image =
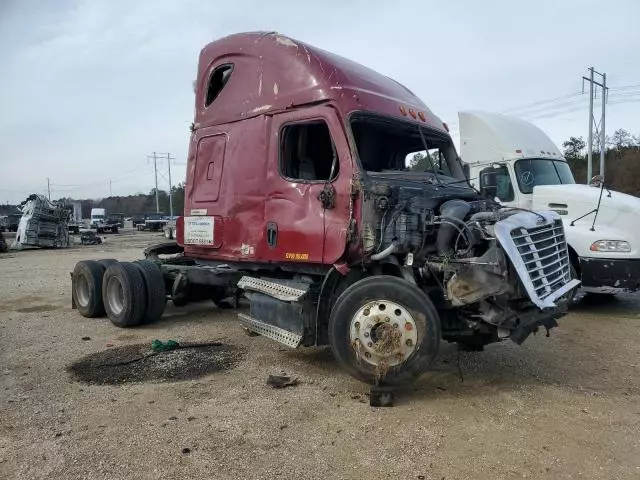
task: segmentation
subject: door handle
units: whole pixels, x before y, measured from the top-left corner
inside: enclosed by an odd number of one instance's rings
[[[268,247],[272,249],[276,247],[277,243],[277,224],[274,222],[268,222],[267,225],[267,241]]]

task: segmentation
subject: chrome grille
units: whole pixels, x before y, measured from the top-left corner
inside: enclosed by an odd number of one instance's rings
[[[551,223],[531,228],[519,227],[511,230],[511,238],[525,266],[537,296],[542,300],[549,296],[567,283],[571,281],[570,264],[562,220],[556,220]]]

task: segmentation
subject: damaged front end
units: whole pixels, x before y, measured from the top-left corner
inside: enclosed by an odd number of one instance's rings
[[[555,212],[534,212],[503,208],[492,201],[464,199],[438,199],[424,189],[388,184],[383,187],[379,184],[369,190],[368,224],[375,222],[377,235],[370,234],[369,245],[375,245],[369,259],[398,266],[406,277],[411,270],[413,279],[430,297],[441,315],[442,333],[445,340],[466,344],[482,345],[508,338],[519,344],[541,327],[549,330],[557,325],[556,320],[565,313],[572,291],[578,287],[579,281],[572,278],[568,251],[561,219]]]
[[[427,261],[428,272],[439,271],[443,276],[442,280],[446,290],[445,299],[465,317],[472,320],[469,325],[473,328],[475,320],[495,327],[497,339],[507,337],[519,344],[541,327],[548,330],[558,325],[555,320],[565,313],[571,293],[579,285],[579,281],[571,277],[570,261],[562,223],[555,212],[520,212],[499,210],[491,213],[484,212],[474,215],[465,223],[476,247],[486,246],[481,256],[460,256],[458,252],[450,252],[453,258],[438,258]]]

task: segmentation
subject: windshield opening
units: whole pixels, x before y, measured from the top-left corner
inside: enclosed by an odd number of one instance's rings
[[[517,161],[514,166],[516,178],[521,192],[525,194],[531,194],[535,185],[546,185],[575,184],[574,178],[569,166],[565,161],[545,159],[526,159]]]
[[[464,180],[464,174],[460,165],[457,160],[457,154],[449,136],[445,134],[426,127],[403,121],[370,116],[357,116],[352,119],[351,126],[361,167],[368,173],[393,173],[397,172],[418,173],[422,174],[426,172],[431,173],[434,169],[439,176],[453,178],[457,180]]]

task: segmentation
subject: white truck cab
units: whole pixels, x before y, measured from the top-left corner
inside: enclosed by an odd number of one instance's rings
[[[103,208],[92,208],[91,211],[90,224],[91,228],[95,228],[102,224],[106,222],[106,210]]]
[[[495,197],[506,206],[531,210],[555,210],[563,220],[573,268],[582,282],[582,288],[588,292],[613,294],[640,290],[640,199],[623,193],[608,190],[604,185],[577,185],[569,166],[557,147],[547,135],[535,125],[520,119],[493,113],[475,112],[459,112],[460,152],[472,184],[477,188]]]

